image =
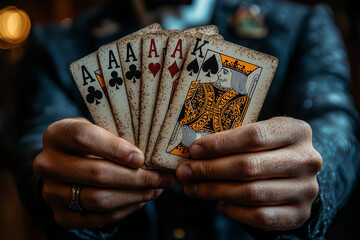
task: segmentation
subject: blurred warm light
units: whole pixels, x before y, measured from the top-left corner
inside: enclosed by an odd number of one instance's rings
[[[30,19],[26,12],[17,8],[13,6],[10,6],[0,10],[0,48],[7,49],[15,47],[24,42],[27,38],[30,32],[31,24]]]

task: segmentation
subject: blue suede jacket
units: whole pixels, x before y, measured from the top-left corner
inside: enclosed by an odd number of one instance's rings
[[[135,31],[138,27],[130,12],[126,10],[129,1],[117,1],[121,8],[107,7],[89,12],[69,26],[38,26],[33,29],[28,57],[25,62],[21,82],[22,88],[19,95],[19,110],[22,114],[19,129],[21,134],[14,169],[18,187],[22,200],[32,216],[50,239],[176,239],[172,232],[178,227],[185,231],[185,239],[219,239],[223,240],[248,239],[322,239],[337,211],[345,204],[356,182],[359,169],[359,143],[356,136],[358,117],[350,93],[350,71],[345,48],[339,32],[334,24],[329,8],[323,5],[307,6],[285,1],[268,1],[247,0],[248,3],[257,3],[265,13],[269,33],[264,39],[252,40],[235,37],[228,28],[228,22],[241,2],[240,0],[218,0],[211,23],[219,26],[220,34],[227,40],[275,56],[279,59],[279,66],[260,115],[259,120],[267,119],[274,116],[289,116],[307,121],[313,129],[313,145],[323,157],[323,167],[318,176],[320,191],[312,207],[311,217],[301,228],[290,231],[266,232],[239,224],[219,213],[213,203],[188,198],[183,194],[181,186],[177,185],[171,190],[164,192],[160,198],[147,204],[145,208],[127,217],[121,221],[99,229],[76,231],[65,231],[55,224],[50,208],[44,202],[41,196],[41,182],[32,170],[32,161],[42,148],[42,136],[48,125],[60,119],[83,116],[92,119],[75,85],[69,70],[70,63],[96,50],[100,46]],[[104,17],[115,13],[124,15],[125,22],[120,32],[106,39],[99,39],[92,36],[90,29]]]

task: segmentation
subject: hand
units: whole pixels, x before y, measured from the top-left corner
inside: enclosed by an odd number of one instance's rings
[[[312,147],[312,131],[309,125],[302,121],[286,117],[279,117],[268,120],[242,126],[235,129],[207,136],[194,142],[190,149],[190,155],[194,160],[187,161],[179,166],[176,173],[178,179],[184,183],[184,192],[189,196],[202,199],[219,201],[218,208],[229,217],[237,221],[251,226],[268,230],[287,230],[299,227],[309,218],[312,204],[318,192],[318,185],[316,177],[322,166],[322,160],[320,154]]]
[[[119,220],[142,207],[148,201],[157,198],[160,194],[163,188],[170,188],[174,182],[174,177],[170,175],[138,168],[144,164],[144,157],[141,151],[130,143],[91,123],[84,119],[66,119],[50,125],[43,136],[43,150],[35,159],[33,167],[35,172],[43,181],[42,195],[47,204],[51,207],[56,222],[64,228],[93,228],[102,226]],[[82,186],[80,194],[80,205],[86,212],[81,215],[74,214],[68,207],[72,196],[71,190],[74,183]]]

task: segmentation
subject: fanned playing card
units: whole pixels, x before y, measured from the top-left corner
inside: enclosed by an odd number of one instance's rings
[[[160,167],[174,170],[181,162],[189,158],[189,148],[195,140],[210,134],[235,128],[244,124],[256,121],[277,66],[278,60],[271,56],[209,36],[201,34],[197,34],[189,49],[179,81],[164,122],[151,159],[152,164]]]
[[[107,97],[106,89],[101,70],[99,65],[97,55],[97,51],[74,62],[70,65],[70,69],[74,79],[83,98],[96,124],[111,132],[117,136],[119,135],[115,121],[112,114],[112,109]]]
[[[168,37],[168,33],[165,31],[154,33],[144,35],[142,39],[142,78],[140,96],[141,101],[140,116],[139,146],[142,151],[145,152],[148,141],[149,134],[152,121],[156,98],[160,79],[162,73],[163,59]]]
[[[132,118],[133,127],[134,131],[135,141],[138,145],[139,137],[140,95],[140,83],[142,75],[141,69],[142,67],[142,60],[141,47],[142,37],[144,33],[160,31],[162,27],[158,24],[153,24],[151,28],[147,29],[146,32],[138,32],[127,36],[121,39],[117,42],[118,51],[121,63],[121,66],[124,78],[126,90]]]
[[[135,144],[135,139],[132,122],[131,114],[124,82],[124,79],[120,64],[120,61],[116,44],[109,44],[100,48],[98,52],[98,56],[107,90],[110,102],[111,102],[114,116],[119,132],[119,136],[125,139],[134,144]]]
[[[183,64],[190,44],[194,37],[193,35],[197,32],[208,34],[217,34],[218,30],[216,26],[207,26],[205,27],[192,28],[179,32],[175,32],[171,33],[168,40],[167,49],[164,61],[164,65],[157,97],[156,104],[154,107],[154,113],[151,131],[148,141],[145,157],[146,157],[145,163],[151,166],[151,159],[152,153],[167,111],[173,94],[177,85],[179,77],[181,73]]]
[[[123,73],[121,68],[121,64],[117,46],[117,40],[111,43],[103,46],[98,50],[98,57],[101,67],[109,98],[112,107],[115,120],[118,127],[119,135],[123,138],[134,144],[135,144],[135,134],[134,134],[132,118],[125,86]],[[161,30],[161,26],[158,24],[153,24],[149,26],[138,31],[132,34],[142,34]]]

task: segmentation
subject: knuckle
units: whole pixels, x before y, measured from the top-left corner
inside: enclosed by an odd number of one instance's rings
[[[158,174],[154,174],[146,173],[149,171],[144,171],[145,174],[142,179],[143,179],[143,185],[147,188],[155,188],[159,186],[160,184],[160,176]]]
[[[144,193],[143,197],[142,202],[145,202],[156,198],[157,196],[157,192],[154,190],[148,190]]]
[[[122,153],[123,148],[123,144],[119,142],[115,142],[117,143],[113,143],[111,148],[112,148],[110,152],[111,156],[110,155],[111,159],[118,160],[122,160],[124,157]]]
[[[292,224],[292,228],[297,228],[303,225],[307,220],[310,216],[311,212],[311,207],[306,205],[302,206],[297,207],[297,211],[295,211],[296,216],[292,218],[293,220]]]
[[[201,177],[205,177],[209,175],[208,174],[211,172],[211,168],[210,164],[206,164],[198,163],[199,164],[194,164],[192,168],[194,168],[194,171],[193,172],[198,174],[200,178]]]
[[[45,201],[45,202],[49,203],[49,201],[53,196],[51,189],[48,185],[49,184],[45,184],[44,182],[42,189],[42,196]]]
[[[72,140],[75,145],[79,145],[80,146],[84,145],[84,143],[88,142],[90,138],[89,133],[89,132],[84,130],[84,128],[75,127],[71,127],[70,133],[72,137]]]
[[[93,194],[92,195],[88,200],[90,205],[97,209],[105,210],[107,211],[112,209],[111,204],[111,200],[110,202],[111,197],[105,192],[101,191]]]
[[[225,138],[221,135],[223,134],[216,134],[218,135],[214,135],[214,141],[211,141],[212,144],[213,145],[205,149],[209,149],[213,151],[214,152],[219,152],[219,153],[223,152],[223,150],[225,143]]]
[[[300,131],[301,129],[302,134],[305,138],[313,136],[312,135],[312,129],[310,125],[306,122],[301,120],[298,120],[299,126]]]
[[[274,227],[274,215],[271,210],[262,208],[260,208],[254,213],[255,215],[255,219],[261,227],[266,229],[270,229]]]
[[[38,154],[34,160],[33,165],[33,169],[36,175],[40,176],[40,177],[44,175],[47,170],[47,158],[43,151],[42,153]]]
[[[242,178],[246,178],[247,179],[252,178],[257,176],[260,170],[260,166],[258,158],[254,155],[249,155],[243,160],[239,161],[235,161],[235,165],[234,167],[242,176]]]
[[[320,154],[311,146],[312,149],[307,153],[306,152],[305,162],[305,166],[310,172],[315,173],[319,172],[321,170],[322,166],[322,158]]]
[[[309,183],[307,189],[307,195],[310,200],[311,198],[311,202],[315,199],[318,194],[319,190],[319,186],[317,181],[315,177],[314,180]]]
[[[249,203],[254,204],[263,202],[262,201],[263,196],[263,192],[262,190],[259,186],[252,184],[248,184],[245,188],[245,200]]]
[[[107,169],[104,164],[99,163],[98,164],[94,164],[93,166],[89,168],[89,175],[90,175],[93,182],[97,184],[104,185],[108,183],[109,181],[110,176],[109,175]]]
[[[58,211],[54,211],[53,213],[55,222],[59,225],[63,227],[67,227],[67,223],[68,224],[62,213]]]
[[[267,128],[266,128],[264,124],[255,124],[250,128],[249,135],[250,136],[248,136],[251,142],[254,147],[260,147],[266,144],[268,140]]]

